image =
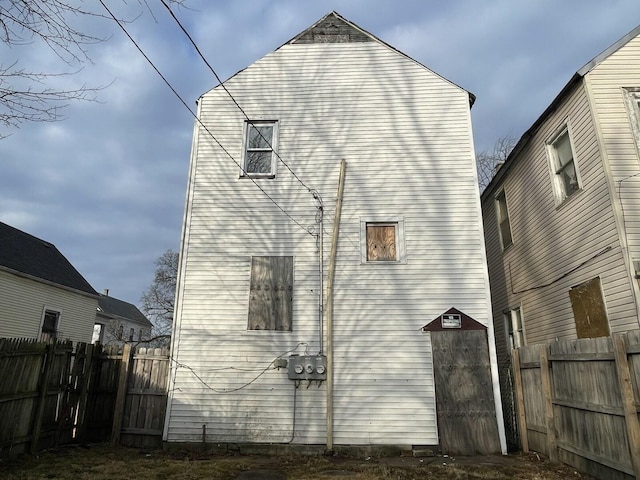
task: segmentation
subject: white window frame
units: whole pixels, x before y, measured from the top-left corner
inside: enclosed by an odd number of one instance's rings
[[[242,162],[241,177],[262,178],[274,178],[276,174],[277,160],[278,128],[278,121],[274,120],[258,120],[253,121],[246,121],[244,126],[243,145],[243,157]],[[248,166],[248,152],[251,151],[271,152],[271,164],[269,172],[250,172],[247,170]],[[249,133],[252,127],[267,126],[272,127],[272,139],[265,139],[270,148],[263,148],[251,149],[248,145]]]
[[[360,236],[361,258],[361,264],[366,264],[370,265],[379,264],[377,265],[402,264],[407,263],[404,230],[404,217],[384,216],[386,217],[363,217],[360,221]],[[395,226],[396,256],[396,260],[367,260],[367,225],[390,226]]]
[[[507,345],[510,349],[518,348],[526,345],[524,330],[524,324],[521,305],[509,309],[503,313],[504,320],[505,334]]]
[[[562,126],[556,130],[546,143],[548,157],[550,170],[556,202],[556,205],[559,205],[582,189],[582,183],[573,143],[573,137],[570,123],[565,121]],[[575,171],[577,186],[576,190],[567,193],[564,183],[561,177],[561,173],[570,162],[560,165],[558,154],[557,143],[565,134],[568,139],[572,157],[571,162]]]
[[[631,129],[633,133],[638,153],[640,157],[640,87],[629,87],[623,89],[625,101],[628,110]]]
[[[501,246],[503,251],[513,244],[513,234],[510,223],[510,218],[508,205],[505,190],[501,189],[495,196],[495,200],[496,216]],[[505,242],[503,235],[502,223],[506,221],[507,222],[509,233],[509,243]],[[500,205],[501,201],[501,197],[504,201],[504,209],[506,214],[506,218],[502,218],[502,210]]]
[[[53,338],[54,339],[59,338],[62,333],[60,330],[60,325],[62,317],[62,312],[59,308],[51,307],[45,305],[42,311],[39,332],[39,337],[41,341],[48,341]],[[56,322],[53,336],[49,337],[46,336],[45,332],[43,332],[45,318],[48,313],[56,314]]]

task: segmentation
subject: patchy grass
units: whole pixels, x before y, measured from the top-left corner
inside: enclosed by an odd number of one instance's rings
[[[269,478],[269,471],[280,473],[272,478],[286,478],[290,480],[325,480],[333,478],[342,478],[350,480],[505,480],[515,478],[525,480],[584,480],[591,478],[578,473],[566,466],[548,461],[536,455],[518,455],[453,459],[444,457],[427,457],[419,459],[410,457],[386,458],[369,458],[302,456],[264,456],[218,455],[211,452],[177,451],[148,451],[124,448],[114,448],[103,445],[94,445],[86,447],[67,447],[51,450],[32,456],[26,455],[16,460],[0,462],[0,478],[11,480],[36,479],[100,480],[131,479],[139,480],[188,479],[233,480],[237,478]]]

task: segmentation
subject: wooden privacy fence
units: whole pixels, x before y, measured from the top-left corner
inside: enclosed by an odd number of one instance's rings
[[[133,353],[130,345],[126,345],[122,354],[116,348],[80,343],[75,346],[70,342],[41,343],[27,339],[0,339],[0,456],[8,456],[74,442],[103,441],[110,440],[128,445],[147,446],[159,444],[166,400],[166,387],[169,359],[167,350],[139,348]],[[125,434],[120,438],[121,427]]]
[[[554,342],[548,345],[534,345],[519,348],[513,352],[514,380],[522,447],[524,451],[535,450],[546,454],[553,460],[568,464],[597,478],[606,479],[623,479],[640,478],[640,424],[637,416],[640,403],[640,330],[623,334],[615,334],[611,337]]]

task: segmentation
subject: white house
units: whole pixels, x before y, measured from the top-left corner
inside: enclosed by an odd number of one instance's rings
[[[472,95],[333,12],[276,50],[203,95],[198,102],[198,120],[195,124],[183,235],[172,348],[173,366],[164,437],[169,442],[207,442],[343,445],[439,445],[431,335],[420,328],[453,307],[488,328],[491,364],[489,386],[493,385],[492,426],[500,425],[499,451],[505,449],[491,319],[490,299],[470,116]]]
[[[69,339],[75,342],[90,342],[98,303],[98,294],[84,278],[53,244],[8,225],[0,222],[0,338],[31,338],[43,341],[49,341],[55,338],[62,340]]]
[[[119,299],[109,296],[109,290],[105,289],[99,297],[92,342],[99,342],[106,345],[122,345],[127,342],[139,342],[151,338],[152,325],[148,318],[134,305]]]

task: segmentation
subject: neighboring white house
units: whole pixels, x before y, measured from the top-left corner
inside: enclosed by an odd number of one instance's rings
[[[149,339],[151,335],[152,325],[145,315],[133,304],[115,298],[108,295],[108,290],[105,290],[99,297],[99,302],[96,315],[94,333],[92,341],[101,343],[107,345],[122,345],[127,342],[137,342]]]
[[[198,102],[198,120],[195,126],[182,243],[172,350],[173,366],[164,440],[175,442],[231,442],[345,445],[439,445],[431,336],[420,328],[454,307],[488,328],[494,398],[499,398],[488,281],[470,114],[472,95],[333,12],[268,55],[203,95]],[[336,221],[341,160],[346,162],[340,222]],[[490,412],[501,433],[498,450],[505,450],[500,402]]]
[[[526,132],[482,195],[482,204],[493,307],[493,317],[504,393],[509,394],[511,348],[561,339],[598,337],[640,328],[640,202],[640,28],[639,26],[577,71],[553,101]],[[508,398],[504,405],[510,410]]]
[[[98,304],[98,294],[91,286],[54,245],[1,222],[0,223],[0,338],[30,338],[46,341],[56,338],[63,340],[69,339],[75,342],[91,342],[96,309]]]

